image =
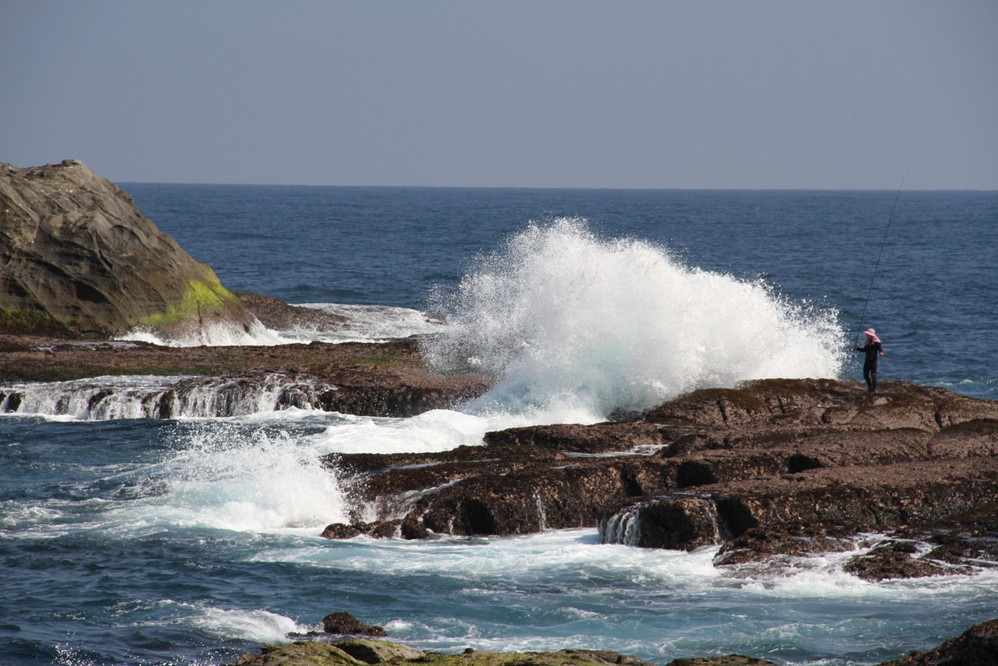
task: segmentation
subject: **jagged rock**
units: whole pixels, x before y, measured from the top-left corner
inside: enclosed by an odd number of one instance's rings
[[[615,652],[595,650],[577,650],[567,649],[554,652],[497,652],[468,650],[461,654],[444,654],[420,651],[398,643],[365,639],[357,639],[333,644],[318,642],[299,642],[283,645],[264,645],[260,655],[244,654],[232,666],[352,666],[367,664],[427,664],[439,666],[566,666],[652,666],[642,660]]]
[[[342,650],[359,661],[368,664],[378,664],[392,662],[421,660],[427,653],[402,644],[385,641],[380,641],[364,639],[355,639],[335,644]]]
[[[603,543],[624,543],[637,547],[692,550],[702,546],[720,543],[725,536],[719,532],[723,525],[718,519],[716,505],[710,497],[687,493],[680,493],[644,502],[628,508],[622,517],[615,515],[602,517],[598,525]]]
[[[725,656],[694,658],[681,658],[672,660],[665,666],[778,666],[775,662],[742,655],[729,655]]]
[[[899,557],[872,556],[850,567],[856,574],[877,577],[924,574],[998,556],[972,549],[968,524],[958,517],[991,505],[998,494],[998,403],[962,397],[942,389],[892,382],[873,398],[856,387],[830,380],[764,380],[737,388],[693,392],[652,410],[645,421],[528,427],[487,434],[484,445],[431,454],[333,455],[325,463],[338,469],[357,502],[376,511],[379,521],[406,521],[434,533],[498,535],[520,534],[550,528],[598,525],[604,541],[654,547],[690,549],[709,544],[725,544],[716,563],[733,564],[758,558],[855,547],[849,537],[865,531],[889,532],[911,527],[925,538],[935,538],[927,526],[941,526],[956,541],[934,558],[908,562]],[[975,534],[993,534],[996,527],[982,525],[979,515]]]
[[[349,613],[340,611],[332,613],[323,618],[323,627],[325,632],[333,634],[352,635],[361,635],[379,637],[384,637],[388,635],[384,628],[376,625],[372,626],[362,623]]]
[[[998,663],[998,618],[974,626],[958,637],[947,641],[925,653],[913,653],[903,658],[883,663],[879,666],[993,666]]]
[[[844,529],[835,529],[828,531],[820,529],[801,529],[772,532],[758,528],[751,528],[741,535],[726,541],[714,560],[715,565],[732,565],[758,561],[781,556],[799,557],[819,553],[826,553],[846,551],[855,548],[855,540],[848,538],[851,533]]]
[[[853,558],[844,566],[844,570],[866,580],[883,580],[897,578],[914,578],[960,572],[961,568],[944,566],[928,558],[917,558],[918,549],[915,543],[894,541],[877,547],[866,554]],[[961,571],[967,574],[967,567]]]
[[[341,523],[333,523],[326,526],[320,536],[329,539],[348,539],[353,538],[365,533],[362,528],[367,525],[356,525]]]
[[[944,389],[901,382],[885,382],[880,385],[878,394],[871,396],[843,383],[829,379],[809,379],[803,380],[770,379],[745,382],[735,389],[705,389],[692,392],[651,410],[645,420],[671,428],[691,427],[726,429],[766,426],[780,426],[792,432],[793,426],[806,425],[833,426],[890,430],[909,428],[930,431],[976,419],[995,419],[998,408],[993,402],[960,396]]]
[[[905,463],[876,467],[842,467],[807,470],[798,474],[767,477],[764,484],[752,479],[712,484],[698,488],[702,500],[715,506],[718,526],[704,524],[707,509],[668,497],[655,501],[658,511],[637,511],[637,532],[672,531],[672,547],[690,549],[703,545],[709,534],[739,536],[752,528],[781,532],[805,529],[814,531],[832,528],[843,528],[855,533],[872,530],[885,531],[908,525],[936,521],[990,502],[998,495],[998,469],[981,465],[978,460],[967,459],[933,463]],[[682,530],[686,525],[700,525],[698,530]],[[717,535],[712,543],[722,543]]]
[[[75,337],[109,337],[137,328],[149,329],[164,338],[199,338],[213,329],[226,329],[242,334],[260,326],[255,317],[220,282],[210,267],[190,256],[139,212],[130,196],[79,161],[68,160],[56,165],[22,168],[0,163],[0,332]]]
[[[350,328],[350,321],[345,317],[314,308],[290,305],[282,299],[239,291],[234,292],[243,305],[251,311],[263,325],[272,330],[283,331],[298,329],[328,331]]]
[[[270,644],[262,646],[259,655],[244,653],[230,666],[357,666],[365,663],[356,659],[337,646],[317,641],[299,641],[288,644]]]

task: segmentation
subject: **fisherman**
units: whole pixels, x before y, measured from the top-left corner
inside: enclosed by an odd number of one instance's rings
[[[865,346],[861,347],[854,345],[854,350],[858,351],[865,352],[865,358],[863,370],[863,375],[868,387],[868,393],[876,393],[878,356],[884,356],[881,341],[872,327],[863,332],[866,336],[866,342]]]

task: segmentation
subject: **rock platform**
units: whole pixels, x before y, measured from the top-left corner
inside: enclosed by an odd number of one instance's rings
[[[862,550],[848,570],[862,577],[881,578],[928,575],[998,563],[998,403],[968,398],[942,389],[889,381],[872,397],[857,385],[830,380],[759,380],[735,388],[696,391],[659,406],[641,419],[584,426],[571,424],[528,427],[488,433],[482,445],[439,453],[330,455],[324,461],[348,488],[358,510],[352,523],[329,525],[324,536],[345,539],[362,533],[415,539],[440,535],[517,535],[555,528],[598,527],[604,543],[687,550],[709,545],[721,546],[715,563],[720,566],[773,557],[839,550]]]

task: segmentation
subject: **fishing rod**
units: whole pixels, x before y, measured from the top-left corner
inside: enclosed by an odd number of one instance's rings
[[[888,221],[885,229],[883,239],[880,245],[874,269],[872,274],[864,307],[860,317],[860,324],[858,330],[858,334],[862,332],[868,307],[871,297],[872,291],[882,255],[888,236],[889,231],[895,212],[897,204],[907,176],[914,164],[925,155],[920,155],[910,163],[903,176],[895,197]]]

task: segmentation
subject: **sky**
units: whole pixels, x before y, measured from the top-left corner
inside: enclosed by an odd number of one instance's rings
[[[617,188],[866,189],[909,189],[998,189],[998,3],[994,0],[681,1],[667,0],[388,0],[263,2],[255,0],[0,0],[0,161],[23,167],[77,158],[111,181],[269,184]]]

